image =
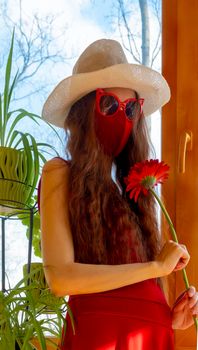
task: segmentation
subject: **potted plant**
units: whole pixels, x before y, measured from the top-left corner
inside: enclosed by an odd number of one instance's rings
[[[42,258],[41,253],[41,239],[40,220],[40,214],[38,210],[35,210],[34,214],[34,218],[32,230],[33,230],[32,239],[32,246],[34,251],[34,255],[37,257]],[[18,213],[17,216],[20,220],[22,224],[26,227],[26,236],[29,241],[30,237],[30,218],[28,214],[27,216],[27,213],[20,212],[22,213]],[[35,203],[38,203],[38,197],[37,195],[33,195],[31,200],[30,203],[32,207],[33,207]],[[36,205],[35,208],[36,209],[37,209]]]
[[[50,290],[46,280],[44,272],[43,265],[41,262],[32,262],[30,266],[31,278],[27,280],[29,284],[33,284],[36,288],[32,291],[32,295],[35,301],[36,299],[37,301],[37,307],[38,309],[42,309],[43,307],[42,303],[44,298],[46,300],[48,305],[43,312],[48,313],[54,313],[54,309],[50,307],[52,306],[50,305],[56,305],[60,307],[62,307],[63,299],[54,295]],[[23,265],[23,276],[27,278],[28,272],[28,264]],[[41,304],[38,303],[39,299],[41,302]],[[40,295],[42,295],[42,298],[40,298]]]
[[[29,112],[24,109],[11,110],[10,107],[14,90],[17,82],[18,71],[11,82],[12,63],[14,39],[14,30],[13,33],[6,66],[4,90],[0,96],[0,171],[0,216],[9,213],[17,212],[17,208],[21,209],[30,207],[30,202],[38,181],[41,161],[45,163],[46,159],[40,151],[38,147],[48,148],[54,150],[57,156],[59,156],[54,146],[44,143],[38,143],[30,133],[24,133],[16,130],[17,123],[27,117],[38,125],[40,125],[37,120],[41,120],[49,126],[56,134],[60,140],[62,142],[56,130],[48,122],[43,120],[40,116]]]
[[[31,262],[30,265],[30,271],[35,271],[32,276],[30,283],[33,282],[37,284],[38,288],[34,291],[35,295],[35,296],[39,293],[43,292],[45,289],[47,292],[45,295],[46,298],[51,298],[52,302],[58,304],[61,306],[61,299],[57,298],[55,295],[50,292],[44,273],[43,264],[42,262]],[[40,258],[42,258],[41,253],[41,240],[40,219],[40,215],[38,210],[34,215],[34,218],[32,230],[32,244],[34,251],[34,255]],[[17,216],[20,220],[23,225],[27,227],[26,230],[26,234],[28,241],[30,238],[30,224],[29,215],[24,215],[24,213],[18,213]],[[27,275],[28,271],[28,264],[23,265],[23,273],[24,277]],[[37,200],[37,196],[36,194],[32,200],[36,203],[38,202]],[[50,309],[46,309],[45,312],[50,313],[53,311]]]
[[[72,313],[67,304],[65,298],[62,298],[62,306],[52,303],[50,299],[46,299],[42,293],[38,294],[36,298],[35,297],[34,290],[38,287],[35,283],[28,284],[27,281],[31,277],[31,273],[17,283],[15,287],[4,292],[0,292],[0,350],[31,350],[36,349],[35,344],[39,344],[40,349],[47,350],[47,345],[51,345],[56,349],[60,349],[55,339],[61,339],[62,331],[66,332],[66,320],[64,315],[66,311],[69,313],[74,330],[74,323]],[[53,310],[53,317],[46,317],[45,309],[49,307]],[[38,308],[38,304],[43,306]]]

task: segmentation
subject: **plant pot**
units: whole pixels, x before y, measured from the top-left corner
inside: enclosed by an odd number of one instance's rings
[[[21,151],[13,148],[5,147],[0,147],[0,215],[4,215],[10,213],[16,212],[16,207],[21,209],[26,208],[30,199],[31,184],[27,184],[27,157],[24,151]]]
[[[45,311],[42,313],[53,313],[53,305],[59,306],[60,307],[60,309],[63,304],[63,299],[52,294],[47,284],[45,277],[42,263],[31,263],[30,270],[31,274],[35,269],[35,274],[33,274],[29,280],[29,284],[33,283],[33,284],[38,286],[36,289],[31,292],[32,296],[36,303],[37,301],[38,303],[38,309],[43,307],[46,302]],[[25,278],[27,275],[27,270],[28,266],[26,263],[23,267],[23,274]],[[51,304],[52,308],[50,306]]]

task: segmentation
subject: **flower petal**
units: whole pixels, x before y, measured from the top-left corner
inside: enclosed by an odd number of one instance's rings
[[[153,187],[164,182],[164,180],[168,178],[168,172],[170,167],[162,161],[160,163],[158,159],[149,159],[151,160],[146,160],[135,164],[130,170],[128,176],[124,178],[124,182],[126,185],[126,192],[130,192],[129,197],[134,199],[135,203],[137,201],[140,194],[147,195],[149,191],[149,187]]]

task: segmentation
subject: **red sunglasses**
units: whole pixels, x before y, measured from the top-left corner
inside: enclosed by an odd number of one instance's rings
[[[136,99],[138,98],[129,98],[124,101],[120,101],[120,99],[115,94],[111,92],[107,92],[100,88],[99,88],[97,89],[96,90],[96,108],[99,113],[105,116],[115,116],[115,115],[119,110],[124,108],[125,114],[126,117],[130,120],[131,120],[137,115],[141,114],[142,112],[142,106],[144,102],[143,98]]]

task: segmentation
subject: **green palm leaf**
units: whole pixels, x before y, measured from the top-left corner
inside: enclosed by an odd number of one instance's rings
[[[4,92],[4,125],[6,124],[7,120],[7,113],[9,106],[9,102],[10,98],[9,91],[10,81],[12,65],[13,46],[14,44],[14,29],[13,32],[12,36],[10,49],[7,62],[6,69],[5,81]]]
[[[3,123],[2,118],[3,114],[2,107],[2,96],[0,93],[0,130],[2,130]],[[1,144],[3,142],[2,137],[4,135],[0,135],[1,137]]]
[[[7,110],[8,109],[11,101],[11,99],[13,92],[15,86],[17,82],[19,70],[18,70],[14,78],[11,86],[9,90],[8,97],[8,106]]]
[[[42,153],[38,151],[39,156],[43,162],[43,164],[47,161],[43,154]]]
[[[25,111],[27,112],[27,117],[28,115],[31,119],[31,116],[33,119],[33,117],[37,118],[47,124],[53,131],[57,136],[59,140],[63,146],[64,148],[64,144],[63,141],[54,127],[46,120],[45,120],[40,116],[36,114]],[[21,112],[25,110],[23,109],[19,109],[20,112],[21,110]]]
[[[32,172],[31,182],[30,183],[32,187],[31,191],[30,192],[30,198],[31,198],[34,191],[36,187],[37,182],[39,177],[39,156],[38,151],[37,144],[34,138],[31,134],[27,133],[26,133],[22,135],[25,136],[27,136],[28,139],[28,135],[31,140],[31,143],[29,143],[29,150],[33,152],[32,159],[34,166],[34,172]]]
[[[10,147],[11,147],[11,144],[8,144],[9,140],[16,125],[23,117],[24,119],[25,113],[25,112],[21,113],[14,119],[14,120],[9,129],[9,134],[8,132],[7,139],[5,141],[5,146]],[[11,115],[11,111],[9,114]],[[16,149],[16,146],[15,147]]]

